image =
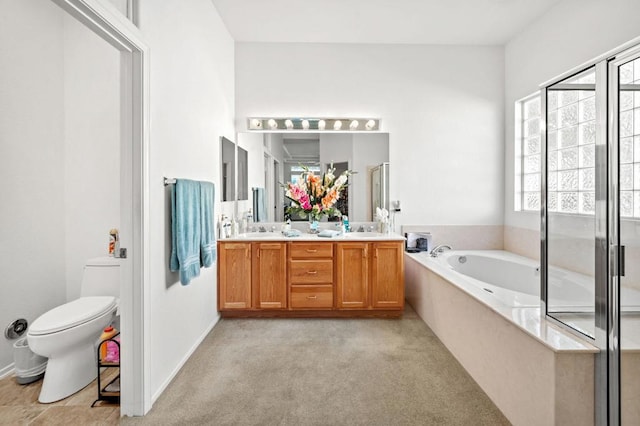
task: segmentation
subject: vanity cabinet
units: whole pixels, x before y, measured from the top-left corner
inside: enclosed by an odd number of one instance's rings
[[[336,282],[337,294],[337,308],[342,309],[359,309],[368,308],[369,292],[369,280],[368,253],[369,243],[363,242],[346,242],[336,244],[337,252],[336,256],[337,278]]]
[[[337,294],[337,308],[342,309],[390,309],[395,308],[402,309],[404,305],[404,285],[403,244],[395,241],[386,241],[370,243],[364,242],[337,243],[337,278],[336,282]]]
[[[339,240],[327,241],[218,241],[218,307],[223,316],[341,317],[362,316],[375,316],[396,317],[401,315],[404,307],[404,274],[403,241],[393,240],[386,241]]]
[[[252,280],[254,299],[253,306],[260,309],[283,309],[287,307],[286,263],[286,244],[275,242],[266,242],[262,243],[253,243],[253,263]]]
[[[238,310],[251,309],[252,305],[252,288],[251,284],[252,276],[252,243],[245,243],[230,242],[226,243],[218,243],[218,294],[219,310]]]
[[[333,255],[333,243],[327,242],[315,243],[289,242],[289,269],[290,309],[332,309],[334,300],[333,283],[334,268]]]

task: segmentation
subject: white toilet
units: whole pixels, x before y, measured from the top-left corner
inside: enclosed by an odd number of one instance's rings
[[[35,353],[49,358],[39,398],[40,403],[51,403],[65,398],[86,386],[97,377],[96,344],[103,329],[113,321],[118,305],[121,279],[120,260],[109,257],[89,259],[84,268],[80,298],[55,308],[38,317],[29,328],[27,334],[29,347]]]

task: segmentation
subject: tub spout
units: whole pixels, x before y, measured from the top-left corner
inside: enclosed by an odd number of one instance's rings
[[[438,245],[431,250],[430,252],[430,256],[433,257],[437,257],[438,255],[446,250],[450,250],[452,249],[451,246],[443,244],[439,245]]]

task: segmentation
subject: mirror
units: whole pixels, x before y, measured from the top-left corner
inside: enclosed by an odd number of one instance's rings
[[[238,146],[237,148],[238,152],[238,159],[237,163],[238,173],[238,177],[237,200],[248,200],[248,151]]]
[[[222,197],[222,201],[235,201],[235,143],[225,137],[221,137],[221,154],[222,192],[221,190]]]
[[[373,203],[378,199],[388,210],[389,133],[321,133],[306,132],[302,133],[238,133],[238,145],[247,148],[251,168],[248,179],[248,186],[265,188],[268,210],[265,222],[280,222],[285,220],[285,208],[289,205],[281,184],[294,181],[301,173],[300,165],[308,166],[318,174],[321,174],[334,164],[336,177],[343,171],[349,169],[357,172],[349,178],[349,186],[336,207],[352,221],[359,222],[372,221],[375,210]],[[238,210],[243,211],[245,205],[241,203]],[[376,182],[371,180],[377,176],[381,179]],[[292,220],[308,220],[305,218],[292,218]],[[379,172],[382,164],[385,172]],[[246,208],[251,207],[249,202]]]

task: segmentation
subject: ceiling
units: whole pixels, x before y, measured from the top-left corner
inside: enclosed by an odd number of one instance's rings
[[[493,45],[503,45],[534,21],[562,0],[316,0],[212,0],[233,38],[238,42],[306,42],[329,43],[375,43]]]

